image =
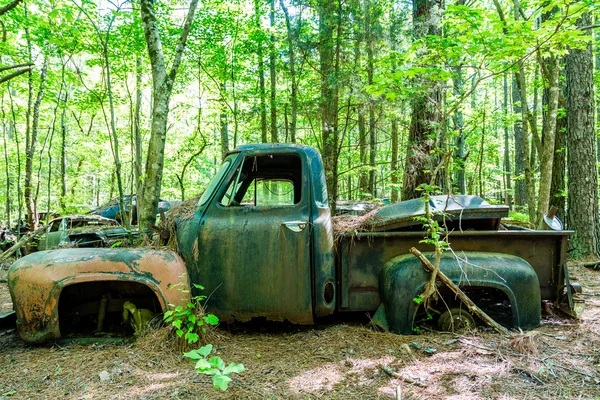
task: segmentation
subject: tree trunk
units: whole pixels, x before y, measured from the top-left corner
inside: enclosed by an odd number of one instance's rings
[[[566,204],[565,197],[566,189],[565,185],[566,151],[566,128],[567,126],[566,115],[560,114],[557,119],[556,130],[556,135],[553,166],[550,202],[550,205],[558,208],[557,215],[561,221],[565,222],[565,212]]]
[[[173,63],[169,72],[167,73],[160,36],[157,24],[153,0],[141,0],[140,5],[143,27],[151,65],[153,85],[152,97],[153,101],[151,131],[145,170],[145,178],[143,188],[143,203],[138,205],[138,219],[141,229],[145,229],[148,225],[155,223],[161,189],[164,161],[164,156],[169,108],[169,102],[172,89],[186,44],[187,39],[197,6],[198,0],[191,0],[188,11],[175,53]]]
[[[431,180],[430,172],[436,168],[434,157],[431,155],[436,145],[436,140],[431,138],[438,136],[437,128],[440,121],[440,105],[442,97],[440,85],[434,82],[424,82],[420,83],[417,81],[412,84],[427,87],[421,95],[416,95],[412,100],[412,110],[411,119],[404,171],[402,199],[406,200],[419,197],[421,193],[416,189],[422,184],[428,184]],[[437,2],[432,0],[413,0],[413,20],[415,37],[419,38],[429,35],[440,35],[440,30],[438,14],[442,12]]]
[[[464,119],[462,109],[459,107],[453,115],[454,130],[457,132],[455,140],[455,147],[456,149],[454,154],[455,166],[455,178],[457,187],[460,194],[466,194],[466,176],[465,163],[466,159],[465,150],[465,146]],[[458,98],[462,98],[464,94],[463,84],[464,80],[463,75],[463,68],[460,66],[454,68],[453,81],[453,87],[454,95]]]
[[[142,165],[142,149],[141,126],[142,85],[142,58],[138,56],[136,59],[136,99],[134,117],[134,145],[135,149],[134,172],[134,187],[136,194],[136,205],[138,209],[143,202],[142,193],[143,192]]]
[[[523,135],[522,105],[520,93],[517,86],[517,74],[514,73],[512,83],[512,96],[513,112],[517,115],[513,125],[515,148],[515,175],[517,179],[515,183],[515,205],[519,209],[525,206],[527,197],[524,176],[525,165],[524,162],[524,155],[525,153]]]
[[[33,107],[31,129],[31,135],[27,135],[26,140],[26,160],[24,190],[24,194],[27,216],[27,222],[33,230],[36,228],[38,223],[37,206],[35,203],[33,195],[33,159],[36,149],[37,139],[38,135],[39,119],[40,106],[44,95],[48,64],[48,58],[45,56],[40,76],[40,81],[37,95]]]
[[[570,49],[565,57],[566,65],[567,125],[568,171],[568,198],[569,228],[576,232],[571,242],[574,248],[573,256],[578,257],[588,255],[595,257],[599,256],[598,182],[596,168],[596,139],[594,129],[594,87],[593,76],[594,68],[593,63],[592,44],[588,43],[586,49]],[[578,22],[578,26],[586,26],[591,24],[591,19],[589,15],[584,15]]]
[[[221,101],[221,112],[219,117],[220,123],[220,132],[221,154],[221,159],[224,160],[229,149],[229,129],[227,112],[228,108],[225,100],[226,88],[226,84],[227,83],[223,82],[221,92],[222,92]]]
[[[369,190],[373,198],[377,198],[377,191],[375,179],[375,170],[377,150],[377,141],[374,97],[369,96],[368,106],[369,114],[369,167],[370,165],[368,182]],[[371,18],[372,12],[372,4],[370,0],[366,0],[364,12],[365,16],[365,41],[367,57],[367,81],[368,85],[372,85],[374,76],[374,57],[373,50],[375,46],[373,30]]]
[[[504,175],[506,183],[505,200],[510,209],[512,210],[512,178],[511,173],[510,150],[510,146],[508,124],[508,89],[507,74],[505,71],[503,78],[503,107],[504,119],[503,123],[504,129]]]
[[[328,191],[329,205],[334,213],[337,197],[337,160],[336,154],[338,146],[338,104],[337,73],[335,60],[336,54],[336,39],[334,34],[336,26],[336,4],[328,0],[319,0],[319,51],[321,82],[320,112],[321,116],[321,133],[322,153]]]
[[[6,180],[6,216],[8,227],[12,226],[11,225],[11,189],[10,168],[8,152],[8,141],[6,129],[6,117],[4,107],[4,96],[2,96],[2,103],[1,107],[2,111],[3,131],[3,145],[5,166]]]
[[[547,111],[543,132],[543,151],[541,155],[539,193],[538,197],[537,218],[536,223],[539,229],[543,229],[543,217],[549,210],[551,192],[552,174],[554,156],[559,92],[559,68],[556,56],[550,56],[546,65],[549,73],[548,81],[549,89]]]
[[[271,33],[269,45],[269,58],[270,80],[270,95],[271,139],[272,143],[278,143],[277,120],[276,97],[276,53],[275,44],[276,40],[274,32],[275,30],[275,4],[274,0],[270,0],[270,12],[269,16]]]
[[[289,128],[290,139],[291,143],[296,143],[296,136],[297,114],[298,103],[297,94],[298,84],[296,74],[294,41],[296,40],[296,35],[292,27],[288,10],[285,5],[284,0],[280,0],[280,5],[284,13],[286,22],[288,46],[291,87],[291,93],[290,97],[291,107],[291,114]]]
[[[256,28],[260,33],[257,42],[257,55],[258,63],[259,85],[260,109],[261,133],[261,143],[267,143],[267,124],[266,101],[265,73],[264,70],[263,40],[262,39],[262,28],[260,20],[261,16],[260,4],[260,0],[255,0],[255,20]]]
[[[66,114],[68,97],[68,93],[66,89],[66,84],[62,83],[65,85],[65,93],[63,107],[61,115],[61,152],[60,156],[61,162],[60,168],[61,174],[61,189],[60,206],[63,211],[66,206],[67,182],[67,159],[66,155],[67,141],[67,135]]]
[[[398,124],[395,116],[393,116],[391,123],[391,164],[391,182],[392,186],[391,191],[391,203],[395,203],[398,202],[399,198],[398,194],[399,190],[398,185],[398,151]]]

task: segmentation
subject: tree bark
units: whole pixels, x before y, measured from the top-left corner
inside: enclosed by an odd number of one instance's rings
[[[336,154],[338,146],[338,111],[339,93],[337,87],[336,49],[336,38],[336,19],[337,15],[336,3],[326,0],[319,0],[318,8],[319,16],[319,51],[321,82],[320,112],[321,116],[321,133],[322,153],[328,191],[329,203],[333,213],[335,209],[337,197],[337,159]]]
[[[1,107],[2,111],[3,131],[3,145],[5,166],[6,180],[6,215],[8,227],[12,226],[11,225],[11,188],[10,169],[8,150],[8,140],[6,130],[6,117],[4,107],[4,97],[2,97],[2,103]]]
[[[592,46],[591,41],[585,49],[570,49],[565,57],[566,64],[567,124],[568,170],[568,198],[569,228],[576,232],[572,240],[574,250],[572,255],[576,257],[588,255],[595,257],[600,255],[599,237],[598,194],[598,185],[596,165],[596,140],[594,128],[594,92],[593,71],[594,73]],[[590,15],[584,15],[577,23],[579,27],[589,25],[591,21]]]
[[[537,218],[536,223],[539,229],[544,229],[543,217],[549,210],[550,202],[553,164],[554,157],[559,91],[559,69],[557,57],[553,55],[548,58],[547,67],[549,74],[549,88],[547,114],[545,120],[543,138],[543,150],[541,155],[539,193],[538,197]]]
[[[296,34],[292,27],[288,9],[285,5],[284,0],[280,0],[280,5],[284,13],[286,22],[287,34],[289,63],[291,86],[291,93],[290,97],[291,109],[291,113],[289,125],[290,143],[296,143],[296,137],[297,115],[298,103],[297,94],[298,84],[296,74],[296,63],[295,59],[296,57],[294,47],[296,39]]]
[[[505,199],[506,203],[512,211],[512,177],[511,173],[510,150],[510,145],[508,123],[508,89],[507,74],[505,71],[503,78],[503,109],[504,119],[503,123],[504,129],[504,176],[506,184]]]
[[[32,110],[31,134],[26,136],[26,162],[25,171],[24,194],[27,217],[27,222],[33,230],[36,228],[38,223],[37,206],[35,203],[33,195],[33,159],[35,154],[38,134],[40,106],[44,96],[45,87],[48,65],[48,58],[45,56],[40,75],[40,79],[38,91]]]
[[[262,38],[262,28],[260,20],[261,16],[260,4],[260,0],[255,0],[255,20],[256,28],[259,32],[258,39],[256,44],[257,48],[258,69],[259,79],[260,114],[261,128],[261,143],[267,143],[267,123],[266,100],[265,74],[264,69],[263,41]]]
[[[369,114],[369,122],[368,126],[369,130],[369,178],[368,182],[369,190],[373,198],[377,198],[377,191],[375,177],[376,171],[377,139],[374,98],[369,96],[368,106]],[[372,86],[374,75],[374,46],[375,48],[373,28],[371,18],[373,12],[372,8],[373,6],[371,0],[366,0],[364,12],[365,18],[365,41],[367,57],[367,84]]]
[[[143,203],[142,192],[143,194],[142,163],[142,148],[141,125],[142,86],[142,58],[138,56],[136,59],[136,99],[134,115],[134,148],[135,146],[134,154],[135,158],[134,163],[134,186],[136,194],[136,201],[137,209]]]
[[[274,32],[275,30],[275,0],[270,0],[270,12],[269,16],[271,32],[269,46],[269,58],[270,80],[270,115],[271,119],[270,123],[271,133],[271,143],[278,143],[277,120],[276,95],[276,47],[275,49],[276,40]]]
[[[153,102],[151,130],[145,169],[145,178],[143,188],[143,204],[138,204],[139,224],[143,229],[155,223],[161,188],[168,117],[170,96],[180,63],[197,6],[199,0],[191,0],[188,11],[175,53],[171,69],[167,72],[163,53],[162,44],[157,24],[153,0],[141,0],[140,7],[143,27],[151,65],[153,88],[152,96]]]
[[[454,155],[455,165],[455,179],[459,194],[466,194],[466,176],[465,163],[466,159],[465,148],[464,118],[461,106],[456,111],[453,116],[454,129],[456,133],[455,144],[456,149]],[[463,85],[464,81],[463,72],[463,68],[460,66],[453,69],[453,88],[454,94],[458,99],[465,95]]]
[[[430,172],[436,167],[434,157],[431,155],[436,146],[436,139],[431,139],[438,136],[439,132],[437,131],[440,120],[440,105],[442,97],[440,85],[434,82],[415,82],[412,84],[427,87],[422,94],[415,96],[412,100],[412,109],[411,120],[404,170],[402,199],[406,200],[419,197],[421,193],[416,189],[422,184],[428,184],[431,180]],[[415,37],[419,38],[429,35],[440,35],[441,31],[439,24],[439,14],[443,11],[439,8],[441,3],[431,0],[413,0],[413,20]]]

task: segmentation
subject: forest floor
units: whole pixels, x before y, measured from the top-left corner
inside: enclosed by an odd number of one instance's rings
[[[195,399],[264,398],[415,399],[514,399],[600,398],[600,272],[573,265],[570,274],[583,285],[586,308],[580,321],[547,314],[540,328],[509,339],[483,328],[458,335],[449,333],[429,332],[413,336],[402,336],[374,331],[357,321],[310,327],[270,326],[268,330],[245,325],[217,329],[210,337],[216,353],[227,362],[243,363],[247,371],[234,377],[227,392],[214,389],[209,376],[196,374],[193,365],[176,351],[166,328],[152,331],[134,343],[99,342],[87,344],[52,344],[28,347],[13,330],[0,332],[0,398],[36,399],[47,398],[84,399]],[[11,309],[6,283],[0,283],[0,309]],[[436,349],[430,356],[423,350],[427,347]]]

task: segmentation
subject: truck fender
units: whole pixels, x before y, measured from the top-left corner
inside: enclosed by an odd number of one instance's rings
[[[482,252],[460,252],[459,259],[452,253],[446,252],[441,256],[440,270],[461,288],[493,288],[502,291],[507,297],[511,305],[513,328],[531,329],[540,325],[541,297],[538,277],[531,265],[521,258],[509,254]],[[380,326],[388,326],[391,331],[402,334],[413,334],[413,321],[416,304],[415,299],[422,293],[430,275],[424,268],[419,260],[411,254],[393,257],[382,268],[379,281],[382,304],[376,315]],[[425,253],[426,257],[433,262],[433,253]]]
[[[9,288],[17,318],[17,328],[22,339],[28,343],[39,343],[61,337],[59,318],[59,303],[63,289],[76,285],[90,282],[108,285],[114,285],[109,282],[133,282],[148,287],[155,296],[163,312],[169,305],[186,305],[189,297],[189,282],[185,265],[179,256],[171,251],[144,249],[113,249],[71,248],[59,250],[35,252],[18,260],[9,267],[8,278]],[[181,290],[169,290],[176,283]]]

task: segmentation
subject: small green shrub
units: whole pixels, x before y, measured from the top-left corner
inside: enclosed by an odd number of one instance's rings
[[[174,310],[169,310],[164,313],[164,321],[175,327],[177,336],[184,339],[188,345],[198,342],[200,338],[199,332],[206,333],[206,329],[205,324],[215,326],[218,324],[219,320],[214,314],[204,314],[201,302],[207,298],[203,295],[191,297],[191,301],[184,306],[177,306]],[[177,288],[183,293],[189,293],[189,291],[181,288],[182,283],[172,286]],[[203,290],[203,286],[196,284],[192,284],[198,289]]]
[[[225,366],[225,362],[219,357],[215,356],[208,358],[208,356],[212,350],[212,345],[209,344],[196,350],[192,350],[183,354],[185,356],[196,362],[195,367],[198,373],[209,375],[212,375],[213,386],[222,390],[223,391],[227,390],[229,382],[231,381],[230,375],[234,373],[241,373],[245,371],[243,364],[230,363],[229,365]]]

